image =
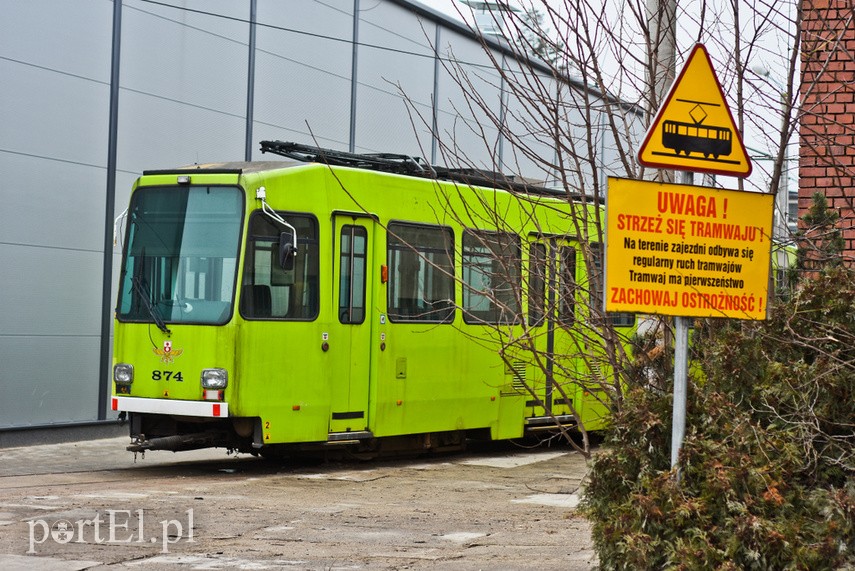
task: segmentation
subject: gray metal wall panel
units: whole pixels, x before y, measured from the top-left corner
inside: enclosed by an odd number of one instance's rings
[[[350,78],[338,76],[320,67],[321,61],[311,66],[291,61],[287,57],[261,50],[257,56],[255,122],[258,127],[255,131],[257,141],[272,138],[271,133],[283,132],[291,134],[290,139],[302,142],[346,150],[349,136],[350,106]],[[259,32],[259,47],[271,44],[265,33]],[[349,58],[351,53],[338,51],[337,58]]]
[[[124,8],[122,24],[122,58],[121,81],[122,89],[202,108],[229,115],[244,116],[245,110],[248,24],[221,17],[204,15],[137,2],[128,2]],[[241,3],[246,7],[239,16],[244,19],[248,18],[248,3]],[[216,4],[206,5],[205,10],[218,13]]]
[[[42,247],[101,252],[103,247],[103,235],[105,170],[98,167],[0,152],[0,170],[3,174],[3,183],[0,187],[0,199],[4,207],[0,210],[0,243],[14,245],[29,245]],[[42,267],[35,281],[53,281],[52,268]],[[81,296],[97,298],[99,292],[92,292],[93,286],[88,284],[83,291],[79,292]],[[100,281],[92,275],[93,282],[100,290]],[[0,307],[5,301],[0,296]]]
[[[546,97],[554,98],[556,91],[556,81],[540,73],[535,77],[521,78],[518,67],[507,71],[510,81],[524,87],[523,93],[506,88],[504,117],[509,131],[515,135],[503,142],[502,172],[515,173],[524,173],[524,177],[550,185],[555,182],[554,160],[555,134],[549,124],[552,119],[548,109],[541,105],[532,105],[532,101],[544,101]],[[514,145],[513,142],[521,138],[525,134],[524,143]]]
[[[316,67],[343,78],[349,78],[351,66],[353,0],[337,0],[333,2],[322,2],[315,0],[300,1],[298,10],[293,3],[276,0],[257,0],[257,19],[259,26],[258,51],[267,51],[307,68]],[[264,44],[260,43],[264,32]]]
[[[3,126],[0,130],[0,150],[90,165],[101,165],[105,164],[107,121],[105,110],[108,99],[108,84],[36,67],[23,63],[0,60],[0,107],[3,111]]]
[[[117,172],[116,179],[115,211],[113,217],[114,220],[128,208],[133,185],[139,176],[139,171],[129,171],[121,170]]]
[[[564,131],[572,134],[564,143],[570,155],[579,155],[580,165],[569,165],[565,170],[565,175],[570,186],[578,190],[585,190],[592,189],[593,178],[593,169],[587,160],[588,150],[588,136],[585,130],[587,118],[577,106],[585,100],[576,92],[566,88],[561,91],[561,98],[562,104],[558,107],[561,118],[565,126]],[[592,113],[595,121],[599,119],[599,113]]]
[[[250,0],[159,0],[155,2],[147,2],[140,0],[123,0],[123,16],[128,16],[135,12],[147,14],[170,22],[177,23],[189,29],[196,29],[204,34],[209,34],[243,44],[247,44],[247,24],[250,8]]]
[[[168,168],[202,162],[223,161],[239,159],[243,156],[245,121],[242,116],[230,115],[178,101],[168,100],[133,92],[123,92],[119,113],[119,139],[118,160],[120,169],[138,174],[147,169]],[[127,200],[116,203],[127,205]]]
[[[129,2],[123,13],[121,87],[119,109],[119,169],[138,173],[147,168],[163,168],[213,160],[230,160],[241,157],[244,139],[248,23],[137,2]],[[223,3],[201,5],[191,2],[213,13],[224,7]],[[241,18],[248,18],[248,4],[243,4]]]
[[[350,106],[350,82],[352,55],[352,2],[337,2],[334,6],[315,2],[301,2],[299,11],[290,3],[260,0],[258,4],[258,17],[255,118],[254,134],[257,141],[269,138],[286,138],[312,144],[313,135],[319,144],[346,150],[349,136]]]
[[[64,0],[0,0],[0,52],[3,56],[26,64],[105,83],[109,82],[112,3],[103,1],[71,2]],[[5,75],[0,87],[9,86]]]
[[[0,391],[15,398],[0,398],[0,427],[97,419],[97,404],[99,363],[97,358],[100,339],[100,284],[94,284],[92,278],[100,276],[102,258],[100,253],[0,244],[0,263],[6,270],[0,276],[0,289],[3,293],[3,318],[0,332]]]
[[[7,395],[13,394],[14,398],[0,398],[0,427],[29,426],[94,420],[97,416],[97,390],[99,342],[99,336],[34,336],[18,335],[10,337],[0,335],[0,389]]]
[[[439,136],[445,146],[456,149],[468,165],[497,171],[500,161],[493,150],[498,147],[499,133],[487,117],[488,113],[467,99],[466,93],[477,94],[483,105],[489,109],[489,113],[498,117],[500,110],[500,76],[488,59],[479,43],[450,30],[444,31],[439,53],[445,58],[456,58],[458,64],[451,64],[450,69],[441,68],[439,80],[439,103],[438,128]]]
[[[625,160],[630,164],[636,163],[633,149],[638,149],[647,129],[643,115],[626,110],[622,111],[615,105],[612,111],[618,115],[622,114],[621,120],[616,120],[618,132],[617,137],[621,142],[617,145],[615,134],[608,123],[608,119],[600,113],[597,126],[599,145],[598,149],[601,183],[604,189],[609,175],[626,177]]]
[[[5,1],[0,4],[0,78],[0,107],[3,111],[3,127],[0,131],[0,170],[5,178],[0,190],[0,263],[5,269],[0,275],[0,390],[0,427],[33,425],[97,419],[103,226],[112,3],[107,2]]]
[[[102,267],[102,253],[66,249],[0,244],[0,266],[5,269],[0,275],[0,289],[4,306],[0,334],[17,336],[50,335],[75,336],[96,336],[100,334],[100,275]]]
[[[432,103],[434,83],[434,56],[433,43],[436,27],[432,22],[415,19],[413,14],[394,4],[382,3],[360,13],[358,79],[356,142],[357,152],[395,152],[430,158],[431,141]]]

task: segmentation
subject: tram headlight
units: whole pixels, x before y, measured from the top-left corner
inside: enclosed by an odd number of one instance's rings
[[[225,389],[228,383],[228,372],[224,369],[215,368],[211,369],[204,369],[201,374],[201,383],[203,388],[208,389],[215,389],[220,390]]]
[[[134,375],[133,365],[124,363],[119,363],[114,366],[113,375],[114,380],[117,385],[128,385],[132,384]]]

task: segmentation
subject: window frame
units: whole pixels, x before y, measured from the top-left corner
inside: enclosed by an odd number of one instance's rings
[[[541,241],[529,241],[528,246],[528,257],[527,276],[528,280],[527,297],[527,319],[530,327],[540,327],[548,323],[548,304],[546,292],[549,281],[548,248],[548,243]],[[534,256],[534,249],[540,250],[539,257]],[[535,274],[535,267],[539,268],[540,272]]]
[[[602,290],[596,293],[590,286],[591,279],[588,278],[588,287],[591,297],[590,303],[603,309],[604,314],[611,324],[615,327],[628,328],[635,327],[637,320],[637,314],[633,312],[605,312],[605,248],[603,243],[597,242],[592,242],[591,247],[594,258],[594,263],[596,270],[600,273]]]
[[[308,239],[297,231],[297,238],[298,252],[301,244],[315,244],[316,250],[315,266],[317,270],[316,290],[316,298],[313,315],[303,317],[272,316],[252,316],[246,314],[243,300],[245,286],[258,284],[245,283],[246,273],[251,261],[254,265],[256,261],[254,249],[250,261],[250,245],[257,241],[253,236],[253,223],[258,216],[269,221],[268,217],[261,209],[257,209],[250,214],[247,224],[247,229],[244,252],[243,269],[239,280],[241,292],[240,301],[238,305],[238,311],[243,319],[249,321],[300,322],[309,322],[316,321],[320,315],[322,274],[321,263],[321,230],[319,222],[316,216],[310,212],[275,210],[276,214],[292,224],[291,218],[302,218],[309,221],[314,228],[314,238]],[[271,238],[270,243],[276,243],[278,239]],[[271,270],[271,282],[273,276]],[[271,283],[268,287],[275,285]],[[276,224],[271,220],[271,224]]]
[[[454,231],[452,227],[444,225],[434,225],[416,222],[402,221],[395,220],[388,223],[386,227],[386,261],[389,275],[386,290],[387,315],[390,322],[415,323],[452,324],[456,315],[456,272],[457,268],[455,262],[456,248]],[[440,252],[448,255],[448,275],[444,277],[442,271],[437,270],[439,276],[448,281],[449,297],[450,304],[446,309],[428,311],[427,316],[445,312],[445,316],[427,319],[406,315],[396,310],[402,306],[393,304],[393,297],[398,273],[392,263],[394,250],[414,252],[420,260],[426,260],[423,252]],[[430,230],[435,230],[445,237],[445,244],[451,249],[443,251],[431,248],[424,248],[420,249],[398,237],[399,233],[398,228]]]
[[[464,228],[462,233],[461,248],[461,280],[463,291],[461,306],[464,322],[473,325],[514,325],[522,323],[522,238],[516,233],[497,230],[487,230],[472,228]],[[468,296],[477,295],[484,291],[473,287],[467,280],[467,268],[482,265],[487,261],[492,266],[499,259],[496,254],[496,250],[506,248],[515,248],[515,265],[517,274],[515,284],[505,280],[501,283],[511,288],[513,298],[511,302],[517,305],[514,311],[510,311],[512,319],[507,319],[508,313],[489,296],[485,296],[490,306],[488,311],[493,314],[489,320],[477,315],[472,309],[466,306]],[[488,248],[488,252],[484,253],[467,250],[467,237],[473,237],[478,242],[475,247]],[[481,262],[467,264],[467,257],[480,258]],[[495,274],[490,272],[491,279],[490,288],[496,290],[496,285],[492,278]],[[506,243],[501,243],[501,238],[510,238]],[[496,239],[491,244],[490,239]]]
[[[119,270],[119,286],[114,309],[116,320],[121,323],[155,323],[149,318],[129,317],[130,311],[123,311],[122,307],[127,295],[133,296],[130,280],[128,276],[128,259],[131,255],[131,248],[132,238],[131,233],[133,225],[130,220],[133,211],[140,194],[155,190],[191,190],[197,188],[216,188],[233,189],[239,197],[239,210],[237,214],[238,228],[237,228],[233,278],[231,284],[231,296],[228,302],[228,311],[223,313],[219,320],[185,320],[177,321],[171,318],[164,317],[164,324],[169,325],[189,325],[222,326],[228,324],[236,314],[238,294],[237,290],[240,283],[240,258],[243,247],[242,240],[245,222],[246,198],[244,190],[241,186],[233,184],[201,184],[186,186],[171,184],[142,184],[135,188],[130,199],[124,231],[122,254]],[[175,272],[179,271],[180,266],[176,265]],[[177,282],[171,286],[179,287]],[[133,298],[127,302],[133,304]]]
[[[368,248],[369,233],[367,228],[358,224],[342,224],[338,235],[339,293],[337,305],[338,319],[341,324],[350,325],[357,325],[365,322],[367,311],[367,300]],[[353,287],[355,282],[354,261],[359,258],[363,260],[361,306],[362,314],[359,320],[352,319],[352,314],[354,307]],[[348,260],[348,289],[349,297],[347,306],[342,306],[342,300],[344,277],[344,260]],[[355,251],[356,235],[360,235],[364,240],[364,248],[360,257]],[[343,247],[345,230],[349,230],[350,242],[349,246],[350,250],[346,258]],[[350,318],[346,320],[342,319],[345,311]]]
[[[576,296],[579,289],[578,276],[577,278],[578,264],[577,247],[570,244],[557,244],[558,258],[558,273],[557,320],[564,327],[572,327],[576,322],[576,311],[577,303]],[[567,263],[568,259],[572,259],[572,265]]]

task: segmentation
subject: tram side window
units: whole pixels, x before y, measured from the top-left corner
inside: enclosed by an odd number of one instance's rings
[[[454,298],[454,254],[453,235],[451,229],[445,227],[395,223],[390,223],[388,227],[387,256],[389,279],[387,290],[389,318],[393,321],[449,322],[453,320],[455,303]]]
[[[533,326],[538,326],[543,325],[545,314],[545,293],[547,264],[546,245],[541,243],[532,243],[529,247],[528,306],[529,325]]]
[[[516,323],[521,315],[520,302],[521,260],[519,237],[515,234],[466,230],[463,235],[463,249],[462,260],[463,298],[462,302],[464,321],[468,323]]]
[[[591,286],[590,297],[592,306],[601,309],[604,305],[603,290],[604,286],[602,269],[604,265],[604,258],[605,252],[602,244],[598,243],[591,244],[594,259],[595,269],[598,273],[600,282],[598,287]],[[627,312],[611,312],[606,315],[614,327],[631,327],[635,325],[635,314]]]
[[[567,246],[563,246],[559,248],[560,258],[560,275],[559,320],[563,326],[571,326],[575,321],[575,297],[577,288],[576,275],[576,252],[575,248]]]
[[[341,229],[340,244],[340,274],[339,315],[340,323],[361,324],[365,318],[365,300],[367,233],[364,227],[352,225],[346,225]]]
[[[278,263],[278,248],[279,236],[283,229],[280,224],[260,212],[256,212],[251,217],[242,285],[240,310],[244,318],[300,320],[311,320],[317,317],[319,309],[319,254],[317,221],[313,216],[292,214],[280,212],[280,216],[297,230],[297,249],[292,270],[283,270]]]

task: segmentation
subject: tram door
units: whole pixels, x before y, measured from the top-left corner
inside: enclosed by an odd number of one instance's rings
[[[367,306],[372,297],[371,289],[375,281],[372,276],[376,264],[369,263],[373,249],[375,225],[374,219],[363,214],[334,215],[335,240],[334,275],[334,305],[336,312],[331,328],[330,343],[331,403],[330,432],[352,432],[366,430],[368,426],[368,408],[372,319]]]
[[[574,332],[577,313],[577,267],[581,262],[578,243],[564,238],[545,238],[529,242],[528,321],[536,332],[537,351],[543,356],[542,365],[534,374],[536,380],[532,384],[536,397],[529,395],[526,402],[526,416],[537,417],[551,414],[557,416],[568,414],[575,398],[576,386],[568,382],[575,377],[578,367],[578,339]]]

